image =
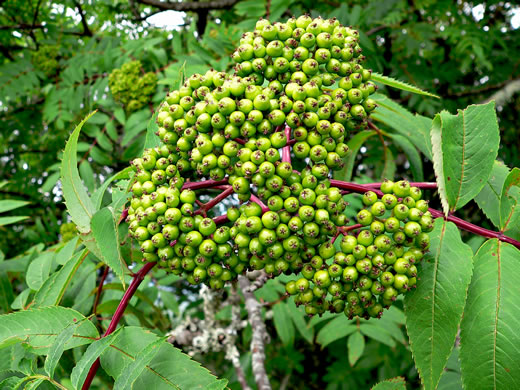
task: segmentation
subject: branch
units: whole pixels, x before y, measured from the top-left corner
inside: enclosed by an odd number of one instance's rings
[[[285,145],[282,149],[282,162],[286,162],[291,163],[291,157],[290,152],[291,154],[291,148],[289,144]],[[286,137],[287,143],[289,143],[290,139],[291,127],[290,127],[286,125],[285,128],[284,132]]]
[[[248,272],[246,276],[247,276],[248,280],[253,281],[250,285],[247,290],[249,292],[253,292],[260,288],[267,282],[269,278],[268,274],[263,271],[255,271],[257,270]]]
[[[269,339],[261,313],[261,305],[256,298],[253,293],[248,291],[251,286],[251,284],[247,277],[240,275],[238,278],[239,284],[245,299],[245,306],[248,313],[248,318],[252,328],[251,350],[252,356],[252,368],[258,390],[271,390],[271,386],[265,368],[265,344]]]
[[[197,11],[204,10],[223,9],[230,8],[240,0],[216,0],[204,2],[165,2],[157,0],[137,0],[139,3],[149,5],[164,10],[170,10],[187,12],[188,11]]]
[[[83,10],[80,2],[76,0],[74,0],[74,3],[77,8],[79,13],[81,17],[81,21],[83,28],[83,33],[84,35],[92,37],[93,35],[87,23],[84,11]]]
[[[208,211],[223,200],[227,198],[229,196],[233,194],[233,189],[230,185],[228,188],[211,200],[204,204],[197,210],[196,210],[194,214],[201,214],[205,216],[207,211]]]
[[[128,304],[140,285],[144,278],[157,263],[153,262],[151,263],[146,263],[135,275],[129,287],[124,294],[106,331],[102,337],[105,337],[114,332],[118,324],[121,319]],[[100,365],[99,357],[91,367],[83,385],[81,390],[88,390],[93,380]]]
[[[257,203],[260,207],[261,205],[262,213],[264,213],[270,210],[269,209],[256,195],[252,194],[251,193],[251,198],[250,198],[252,202]]]
[[[217,186],[223,185],[224,184],[228,184],[228,180],[224,179],[225,180],[214,181],[216,180],[207,180],[199,182],[188,182],[184,183],[182,189],[193,189],[191,190],[210,188]]]
[[[25,30],[44,29],[46,25],[38,24],[30,24],[20,23],[22,24],[14,25],[0,26],[0,30]]]
[[[487,103],[492,100],[495,100],[497,106],[502,105],[510,100],[514,94],[520,92],[520,79],[515,79],[517,80],[512,80],[505,84],[503,87],[488,98],[482,101],[482,103]]]

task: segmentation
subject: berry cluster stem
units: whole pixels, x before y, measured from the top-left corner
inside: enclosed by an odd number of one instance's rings
[[[488,238],[496,238],[501,241],[506,242],[520,249],[520,242],[510,237],[503,234],[503,232],[499,232],[483,228],[466,221],[460,218],[450,215],[446,216],[441,211],[430,208],[429,210],[434,218],[442,218],[448,221],[452,222],[460,228],[469,232]],[[374,192],[380,197],[384,194],[378,189],[382,183],[374,183],[360,184],[332,179],[334,180],[330,180],[331,186],[350,192],[363,193],[369,190]],[[212,188],[220,186],[228,182],[225,180],[216,181],[212,180],[207,180],[200,182],[189,182],[184,184],[183,188],[197,189]],[[423,189],[436,189],[438,184],[430,182],[410,182],[410,185]],[[227,222],[227,217],[225,215],[214,218],[215,223],[219,224]],[[285,152],[283,148],[282,155]]]
[[[291,148],[289,144],[291,128],[289,126],[285,126],[284,132],[286,137],[287,143],[287,145],[282,148],[282,162],[286,162],[291,163],[291,158],[290,154],[291,152]]]
[[[225,190],[214,198],[209,201],[201,206],[195,213],[196,214],[203,214],[203,216],[205,216],[207,211],[209,210],[218,204],[229,196],[233,194],[233,188],[229,185]]]
[[[473,224],[462,219],[451,215],[445,216],[443,212],[430,208],[428,209],[435,218],[442,218],[448,221],[452,222],[460,228],[474,234],[489,238],[496,238],[500,240],[511,244],[520,249],[520,242],[510,237],[504,235],[503,232],[492,231]],[[370,189],[380,197],[384,194],[380,190],[374,189],[380,187],[381,183],[359,184],[340,181],[338,180],[331,180],[331,185],[352,192],[363,193]],[[412,183],[409,185],[425,189],[436,189],[436,183]]]
[[[262,209],[262,213],[269,211],[269,208],[256,196],[257,195],[251,194],[251,201],[258,204]]]
[[[146,276],[157,263],[153,262],[151,263],[146,263],[135,275],[129,287],[123,296],[106,331],[102,337],[105,337],[112,333],[116,330],[118,324],[121,319],[128,304],[139,286]],[[100,365],[99,357],[91,367],[83,385],[81,390],[88,390],[93,380]]]

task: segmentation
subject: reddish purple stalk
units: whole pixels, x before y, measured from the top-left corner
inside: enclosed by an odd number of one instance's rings
[[[199,182],[188,182],[184,183],[182,189],[190,189],[194,190],[199,189],[203,189],[210,188],[218,186],[225,184],[228,184],[228,182],[225,178],[224,180],[214,181],[216,180],[207,180]]]
[[[287,140],[287,145],[282,148],[282,162],[286,162],[291,163],[291,158],[290,154],[291,152],[291,148],[289,144],[291,128],[290,127],[286,125],[285,128],[284,132]]]
[[[261,206],[262,210],[262,214],[270,210],[269,209],[256,195],[252,194],[251,195],[251,202],[252,200],[255,204],[256,203]]]
[[[233,188],[229,185],[225,190],[214,198],[209,201],[201,206],[201,208],[196,211],[195,214],[201,214],[206,215],[206,212],[225,199],[233,193]]]
[[[105,337],[114,332],[126,309],[130,300],[145,277],[156,264],[156,261],[151,263],[146,263],[135,275],[128,289],[126,290],[106,331],[102,337]],[[91,367],[83,385],[81,390],[88,390],[93,380],[100,365],[99,357]]]
[[[484,237],[491,238],[496,238],[500,240],[508,243],[520,249],[520,242],[515,240],[510,237],[504,235],[503,232],[499,232],[486,229],[468,222],[460,218],[451,215],[445,216],[443,212],[435,209],[429,208],[429,210],[434,217],[438,218],[442,218],[455,224],[460,228],[467,231]]]

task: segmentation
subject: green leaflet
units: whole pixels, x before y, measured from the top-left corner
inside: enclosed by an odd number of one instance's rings
[[[150,388],[155,390],[170,389],[194,390],[211,388],[216,390],[226,388],[227,380],[219,380],[197,362],[168,343],[163,341],[158,351],[134,383],[134,389]],[[126,365],[131,364],[142,350],[159,338],[151,332],[139,327],[125,327],[113,344],[113,348],[106,350],[101,356],[101,364],[107,373],[116,380],[124,374]]]
[[[439,98],[439,96],[423,90],[417,87],[396,79],[374,72],[372,74],[371,80],[388,86],[394,88],[413,93],[431,97]]]
[[[80,131],[85,123],[96,112],[94,111],[82,120],[75,129],[69,138],[65,147],[61,167],[61,178],[63,193],[69,214],[70,214],[79,231],[83,233],[88,233],[90,229],[90,221],[95,211],[94,205],[88,195],[79,175],[77,164],[77,144]]]
[[[28,310],[0,316],[0,349],[17,343],[22,342],[33,348],[35,353],[42,354],[47,354],[49,349],[54,342],[59,331],[72,323],[81,321],[85,318],[82,314],[72,309],[61,307],[46,307],[44,308]],[[65,349],[69,349],[92,342],[95,338],[99,337],[97,330],[93,324],[89,321],[84,321],[75,331],[72,339],[66,345]]]
[[[419,272],[421,276],[418,280],[417,288],[405,295],[405,306],[406,324],[411,348],[418,371],[425,389],[435,389],[443,372],[444,368],[453,348],[458,328],[463,312],[472,272],[472,249],[462,242],[459,231],[453,223],[437,218],[434,229],[430,234],[431,239],[430,254],[422,260],[419,266]]]
[[[517,359],[520,353],[520,339],[517,332],[520,327],[520,274],[518,270],[518,260],[520,256],[520,251],[511,245],[494,239],[485,242],[474,257],[474,273],[469,289],[467,301],[463,319],[461,323],[461,345],[460,356],[463,384],[466,389],[520,389],[520,366]]]
[[[499,145],[499,133],[497,119],[493,102],[486,104],[469,106],[464,110],[459,110],[457,115],[452,115],[445,111],[436,115],[431,132],[432,138],[434,168],[445,213],[456,210],[465,205],[479,193],[486,183],[492,171]]]

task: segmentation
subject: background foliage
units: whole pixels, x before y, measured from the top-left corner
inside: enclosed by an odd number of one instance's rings
[[[500,226],[500,210],[479,211],[479,207],[497,200],[510,167],[520,166],[518,124],[519,118],[520,10],[508,2],[490,1],[481,3],[442,1],[336,1],[236,0],[168,4],[151,1],[31,1],[0,0],[0,203],[0,226],[0,313],[6,313],[30,306],[34,308],[59,303],[84,317],[95,313],[98,324],[104,330],[123,293],[122,279],[127,286],[126,265],[138,258],[129,241],[106,260],[111,267],[101,298],[96,296],[96,288],[105,270],[94,254],[76,250],[78,240],[62,199],[68,185],[59,180],[61,160],[79,164],[80,177],[93,200],[92,212],[112,202],[117,206],[109,217],[115,220],[126,199],[124,182],[108,191],[108,178],[122,170],[145,146],[148,119],[167,91],[178,86],[183,73],[188,75],[211,68],[230,70],[230,55],[244,31],[252,29],[258,17],[268,17],[273,21],[308,12],[315,16],[334,17],[359,29],[368,67],[376,72],[402,80],[442,96],[439,100],[382,87],[375,119],[384,132],[379,135],[373,131],[361,132],[349,142],[353,152],[339,178],[375,182],[383,176],[407,177],[419,181],[434,181],[430,137],[420,138],[425,128],[429,136],[432,115],[444,109],[450,112],[494,98],[499,115],[500,147],[490,183],[458,215],[486,227]],[[384,379],[403,376],[410,388],[418,387],[420,382],[404,327],[403,303],[387,313],[380,322],[348,321],[344,316],[314,318],[308,322],[291,302],[281,302],[268,309],[268,331],[274,338],[267,348],[267,370],[274,388],[299,388],[334,389],[367,388]],[[177,278],[157,272],[139,289],[124,319],[127,325],[149,327],[162,336],[188,316],[202,318],[201,301],[190,286]],[[109,90],[109,74],[131,61],[139,61],[142,75],[152,72],[158,80],[147,105],[136,108],[122,105]],[[233,368],[220,352],[194,356],[220,378],[227,378],[232,389],[239,387]],[[49,375],[65,385],[73,366],[83,358],[70,344],[62,352],[64,357]],[[21,371],[44,367],[37,351],[17,345],[8,350]],[[438,388],[461,388],[459,348],[454,348]],[[250,328],[245,328],[237,342],[247,379],[253,384],[249,355]],[[77,143],[77,154],[63,148],[72,130],[85,115],[96,108],[98,112],[83,127]],[[272,280],[256,294],[266,302],[275,302],[283,292],[283,284]],[[103,389],[120,367],[106,368],[93,385]],[[131,336],[139,338],[139,330],[129,328],[113,342],[123,343]],[[125,230],[95,231],[92,235],[114,234],[114,240],[124,239]],[[463,235],[474,252],[484,240]],[[477,258],[474,272],[488,272],[477,260],[487,256],[483,247]],[[152,23],[158,16],[176,28],[159,28]],[[225,322],[231,319],[225,308],[216,315]],[[164,11],[168,8],[187,12],[179,15]],[[66,310],[54,316],[66,318],[71,314]],[[83,329],[96,337],[99,330]],[[57,293],[48,285],[63,286]],[[460,242],[459,252],[470,250]],[[469,294],[468,301],[478,300],[478,296]]]

